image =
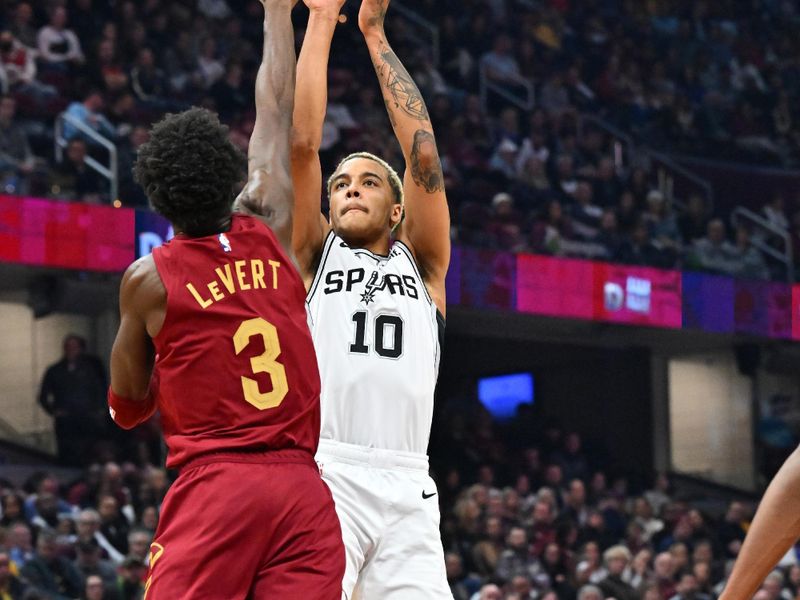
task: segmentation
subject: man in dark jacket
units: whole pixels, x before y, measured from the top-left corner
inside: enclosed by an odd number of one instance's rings
[[[75,335],[68,335],[64,341],[64,354],[62,359],[48,368],[43,380],[39,397],[39,402],[46,412],[54,417],[59,460],[63,465],[80,466],[85,465],[89,449],[88,444],[102,436],[106,430],[109,419],[106,404],[106,379],[105,372],[99,359],[85,354],[85,339]]]
[[[52,531],[42,531],[37,541],[37,550],[35,556],[25,564],[21,572],[23,577],[38,589],[49,594],[52,600],[67,600],[79,597],[82,591],[82,579],[80,574],[70,561],[57,555],[56,536]]]

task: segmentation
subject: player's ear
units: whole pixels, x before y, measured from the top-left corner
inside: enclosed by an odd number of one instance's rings
[[[403,206],[398,203],[392,203],[392,211],[390,217],[390,221],[392,229],[395,229],[399,225],[402,220],[403,216]]]

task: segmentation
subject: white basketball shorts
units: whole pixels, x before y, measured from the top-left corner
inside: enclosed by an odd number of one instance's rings
[[[343,598],[350,600],[453,600],[446,577],[444,558],[439,526],[440,520],[437,488],[428,473],[428,458],[424,455],[368,448],[322,439],[316,458],[323,478],[332,492],[341,526],[346,554],[346,568],[343,584]]]

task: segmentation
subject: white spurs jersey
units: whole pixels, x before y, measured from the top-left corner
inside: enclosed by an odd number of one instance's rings
[[[394,243],[387,258],[362,249],[353,249],[331,231],[325,241],[318,269],[307,298],[309,324],[317,354],[322,384],[321,401],[321,438],[367,447],[422,454],[427,452],[433,412],[434,394],[438,373],[444,322],[429,295],[410,250],[401,242]]]

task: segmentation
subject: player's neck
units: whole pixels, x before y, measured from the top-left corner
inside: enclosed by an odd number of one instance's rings
[[[222,218],[217,222],[192,232],[185,231],[179,226],[173,223],[173,230],[176,236],[179,236],[187,238],[194,238],[205,237],[222,233],[226,233],[231,230],[232,222],[232,215],[227,216]]]
[[[366,242],[354,245],[353,248],[363,249],[377,255],[384,256],[388,256],[391,243],[391,240],[388,236],[371,242]]]

